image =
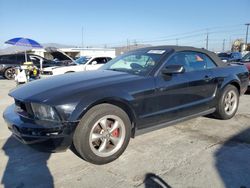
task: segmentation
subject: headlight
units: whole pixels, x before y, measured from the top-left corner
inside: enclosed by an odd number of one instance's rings
[[[60,121],[60,119],[58,115],[54,109],[53,107],[47,105],[35,103],[31,103],[31,105],[34,115],[37,119],[43,120],[56,121]]]

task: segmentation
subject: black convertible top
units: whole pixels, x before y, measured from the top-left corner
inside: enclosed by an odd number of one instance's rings
[[[198,48],[187,46],[180,46],[170,45],[167,45],[163,46],[155,46],[143,48],[137,49],[133,51],[142,50],[169,50],[167,51],[174,50],[175,52],[186,51],[191,51],[203,53],[207,55],[211,58],[212,58],[215,63],[220,67],[224,67],[229,65],[228,64],[221,61],[221,60],[215,53],[202,48]]]

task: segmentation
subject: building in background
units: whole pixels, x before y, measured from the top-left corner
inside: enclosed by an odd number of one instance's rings
[[[137,44],[135,45],[130,45],[118,47],[115,47],[115,52],[116,56],[118,56],[127,52],[133,50],[141,48],[149,47],[153,45],[145,44],[146,45],[142,44]]]
[[[113,58],[116,56],[116,52],[115,49],[111,48],[58,48],[57,50],[65,53],[71,57],[75,59],[76,58],[82,56],[105,56]],[[46,51],[46,49],[31,49],[29,52],[43,57],[49,59],[51,59],[52,58],[49,52]]]

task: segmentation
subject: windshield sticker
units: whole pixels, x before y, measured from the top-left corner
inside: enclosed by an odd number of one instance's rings
[[[161,54],[165,53],[165,50],[151,50],[146,53],[150,54]]]

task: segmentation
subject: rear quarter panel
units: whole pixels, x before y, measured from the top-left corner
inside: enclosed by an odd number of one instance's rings
[[[228,84],[232,84],[232,83],[237,85],[238,83],[239,89],[238,87],[240,95],[244,94],[247,89],[249,81],[249,74],[247,69],[244,65],[238,64],[231,64],[231,65],[223,67],[216,68],[213,72],[213,74],[215,78],[218,85],[218,91],[221,92]]]

